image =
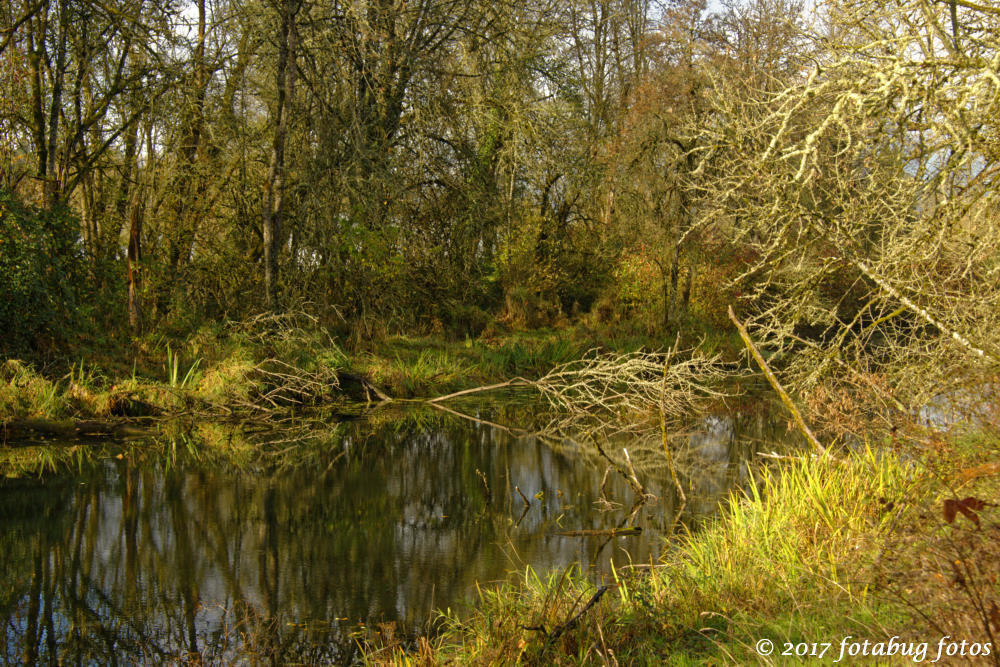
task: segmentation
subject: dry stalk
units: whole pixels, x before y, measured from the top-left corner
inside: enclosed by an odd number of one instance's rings
[[[753,356],[769,383],[779,396],[782,402],[792,415],[799,429],[806,439],[818,453],[823,454],[827,451],[813,433],[804,420],[800,412],[780,383],[753,342],[742,323],[737,319],[731,305],[728,310],[729,317],[736,327],[744,343]]]

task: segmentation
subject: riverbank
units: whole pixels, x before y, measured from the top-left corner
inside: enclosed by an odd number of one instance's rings
[[[182,338],[150,336],[123,346],[84,347],[43,363],[10,359],[0,362],[0,423],[91,421],[196,415],[230,418],[250,418],[305,406],[333,406],[354,401],[377,401],[386,398],[427,398],[519,377],[538,378],[558,364],[578,359],[593,348],[627,353],[641,348],[662,349],[675,341],[593,330],[584,326],[495,333],[474,339],[448,340],[443,337],[394,335],[346,349],[305,314],[261,318],[204,328]],[[724,348],[734,355],[738,348],[732,338],[720,333],[707,342],[713,352]]]
[[[941,641],[946,661],[960,655],[995,661],[1000,618],[997,571],[1000,516],[993,501],[1000,490],[1000,442],[995,433],[922,433],[911,433],[902,456],[888,439],[874,448],[833,456],[778,459],[761,474],[750,497],[735,498],[710,527],[694,535],[681,536],[668,561],[645,567],[623,567],[603,593],[574,570],[540,577],[529,570],[521,583],[483,592],[480,608],[471,619],[444,615],[441,636],[420,642],[416,652],[423,664],[779,664],[811,658],[833,663],[844,649],[847,662],[861,657],[910,664],[914,657],[890,656],[890,639],[926,653],[925,661],[934,660]],[[376,643],[369,646],[368,663],[410,664],[415,652]]]

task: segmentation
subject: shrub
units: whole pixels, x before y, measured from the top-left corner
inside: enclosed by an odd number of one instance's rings
[[[79,242],[77,221],[66,207],[43,209],[27,205],[8,190],[0,188],[0,333],[0,354],[39,348],[54,338],[63,336],[76,319],[76,286],[80,284],[82,247]]]

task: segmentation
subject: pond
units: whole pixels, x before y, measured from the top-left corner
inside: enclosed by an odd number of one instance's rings
[[[509,431],[538,421],[534,406],[514,402],[498,405],[462,404],[459,415],[429,408],[377,411],[352,421],[255,431],[215,423],[190,426],[151,442],[89,444],[58,472],[0,481],[0,612],[3,616],[5,662],[159,663],[196,656],[209,663],[249,658],[314,663],[348,662],[357,657],[357,638],[378,631],[410,637],[426,632],[435,609],[466,610],[477,601],[477,588],[533,570],[541,574],[575,565],[598,581],[611,577],[612,568],[655,561],[666,547],[680,507],[666,469],[644,464],[642,442],[607,443],[608,452],[631,446],[646,502],[637,504],[638,492],[594,451],[576,443],[515,436]],[[694,530],[732,490],[747,484],[746,463],[762,445],[782,438],[784,430],[759,417],[709,417],[693,421],[691,429],[672,440],[689,500],[679,520]],[[639,527],[638,535],[616,536],[606,530]]]

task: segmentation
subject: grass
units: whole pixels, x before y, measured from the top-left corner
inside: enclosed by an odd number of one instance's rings
[[[558,331],[543,330],[487,340],[479,339],[450,342],[428,337],[391,336],[355,356],[354,361],[357,368],[394,397],[428,397],[490,383],[517,376],[539,377],[556,365],[579,357],[593,346],[592,342],[571,339]]]
[[[361,374],[395,398],[430,397],[521,376],[539,377],[560,363],[576,359],[595,346],[620,351],[659,347],[667,343],[634,335],[613,336],[581,327],[502,333],[480,338],[451,341],[438,337],[397,335],[366,342],[363,348],[347,352],[316,323],[288,317],[264,318],[226,326],[206,325],[182,339],[153,335],[135,341],[128,350],[86,350],[81,357],[50,364],[40,371],[28,363],[12,360],[0,363],[0,422],[21,419],[85,419],[162,414],[167,415],[194,410],[226,416],[258,400],[278,381],[275,376],[262,377],[260,363],[277,359],[284,368],[269,370],[284,373],[290,368],[312,380],[336,383],[335,373],[342,369]],[[317,401],[331,399],[314,383]],[[309,403],[310,396],[297,397]]]
[[[993,505],[978,508],[975,522],[961,512],[952,524],[941,516],[942,502],[959,497],[994,499],[1000,490],[997,436],[981,433],[929,438],[919,457],[901,457],[870,449],[835,458],[797,458],[779,462],[757,474],[747,496],[733,497],[724,511],[705,530],[681,538],[667,561],[647,570],[621,569],[611,591],[561,634],[554,631],[579,614],[596,590],[577,570],[540,576],[529,570],[519,583],[482,591],[479,609],[467,619],[444,613],[441,632],[434,640],[421,640],[416,654],[400,645],[368,646],[368,664],[463,664],[781,664],[799,658],[759,656],[756,641],[769,638],[779,649],[787,643],[835,642],[834,652],[843,636],[884,642],[894,635],[910,641],[930,641],[931,660],[939,638],[945,636],[990,642],[1000,613],[994,605],[1000,597],[995,568],[1000,559],[998,512]]]
[[[277,316],[261,316],[237,323],[209,323],[182,336],[153,333],[127,343],[75,349],[74,355],[48,362],[41,368],[14,359],[0,363],[0,422],[29,418],[50,419],[84,419],[176,413],[195,410],[229,416],[267,393],[276,378],[263,378],[254,369],[266,359],[276,359],[315,379],[335,382],[336,371],[344,369],[364,376],[395,398],[431,397],[520,376],[538,378],[558,364],[577,359],[594,347],[619,352],[666,348],[674,343],[673,333],[657,339],[617,322],[617,328],[596,326],[586,320],[565,328],[506,331],[491,327],[479,339],[449,340],[441,336],[393,335],[363,342],[358,349],[345,350],[312,316],[299,313]],[[697,319],[684,323],[688,345],[699,341],[706,349],[736,354],[740,347],[730,333],[718,332]],[[305,401],[329,401],[331,392],[321,392],[316,397],[298,396]]]
[[[336,371],[348,365],[346,354],[320,329],[279,323],[258,322],[225,328],[212,325],[199,330],[181,341],[153,335],[138,341],[123,354],[120,350],[89,351],[86,358],[50,364],[40,371],[28,363],[13,359],[0,362],[0,423],[26,419],[56,420],[171,415],[193,411],[225,417],[250,406],[282,381],[298,381],[302,384],[314,383],[311,389],[317,400],[329,398],[325,388],[334,384]],[[263,366],[269,360],[280,360],[272,367]],[[299,392],[299,398],[307,402],[306,392]]]

